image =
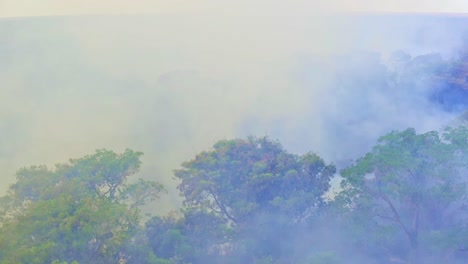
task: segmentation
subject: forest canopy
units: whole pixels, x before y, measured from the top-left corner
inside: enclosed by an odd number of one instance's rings
[[[391,132],[381,137],[371,151],[341,172],[341,186],[333,198],[330,197],[330,181],[336,174],[336,166],[327,163],[313,152],[299,155],[288,153],[281,144],[266,137],[217,141],[211,150],[203,151],[174,171],[184,203],[182,208],[168,215],[155,216],[144,222],[141,207],[165,191],[162,185],[153,181],[132,179],[139,170],[141,153],[130,150],[120,153],[102,149],[93,154],[56,165],[53,169],[43,166],[34,166],[21,169],[16,173],[17,180],[1,199],[0,256],[1,263],[296,263],[445,263],[465,263],[468,256],[468,178],[468,128],[461,125],[453,128],[419,134],[413,129]],[[151,213],[158,214],[156,206]]]

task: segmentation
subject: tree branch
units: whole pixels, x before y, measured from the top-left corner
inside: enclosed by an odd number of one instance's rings
[[[228,212],[226,208],[223,204],[219,202],[216,196],[212,190],[211,191],[211,187],[209,190],[208,188],[208,190],[212,196],[216,204],[224,215],[226,215],[227,218],[237,224],[237,222]]]
[[[378,184],[378,191],[377,195],[389,206],[394,216],[394,221],[400,225],[410,240],[411,242],[412,238],[411,240],[413,234],[403,223],[399,214],[395,207],[389,198],[382,192],[381,188],[380,173],[377,171],[373,172],[375,173]]]
[[[394,222],[398,222],[396,219],[391,217],[378,214],[374,214],[375,216],[385,219],[390,220]]]

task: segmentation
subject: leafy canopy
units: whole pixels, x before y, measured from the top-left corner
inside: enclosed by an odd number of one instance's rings
[[[55,169],[51,170],[44,166],[35,166],[19,170],[17,174],[17,182],[11,186],[7,195],[1,198],[0,211],[1,217],[0,240],[0,259],[2,263],[59,263],[63,262],[96,263],[110,263],[121,257],[128,257],[122,249],[138,228],[140,217],[138,206],[142,205],[147,201],[157,198],[163,188],[161,184],[140,179],[137,183],[129,184],[128,177],[136,173],[140,166],[140,157],[143,153],[127,150],[120,155],[108,150],[99,150],[94,154],[78,159],[71,159],[69,163],[56,165]]]
[[[446,250],[455,251],[468,245],[467,234],[468,213],[466,209],[467,203],[467,188],[468,180],[466,176],[468,165],[468,131],[466,127],[462,126],[453,129],[448,128],[441,134],[435,131],[418,135],[413,129],[390,133],[380,138],[377,145],[354,165],[342,171],[343,180],[341,186],[343,190],[337,199],[351,215],[357,230],[361,230],[363,242],[367,241],[376,245],[390,258],[408,259],[417,263],[425,257],[435,259],[447,254]]]

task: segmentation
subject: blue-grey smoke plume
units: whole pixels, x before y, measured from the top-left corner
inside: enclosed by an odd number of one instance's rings
[[[181,163],[220,139],[264,134],[279,139],[290,151],[300,153],[311,150],[317,152],[329,162],[344,164],[366,152],[379,136],[390,130],[412,127],[422,131],[440,128],[466,108],[466,102],[458,101],[455,108],[450,107],[451,100],[440,103],[440,89],[431,82],[398,75],[401,68],[393,62],[395,51],[402,50],[408,61],[429,53],[440,53],[440,60],[449,60],[456,57],[463,46],[463,35],[468,29],[466,18],[419,16],[245,16],[105,16],[14,18],[0,20],[0,126],[1,132],[0,145],[1,191],[13,182],[15,169],[32,164],[53,164],[67,157],[78,157],[104,147],[120,151],[128,147],[145,153],[142,173],[145,177],[162,181],[172,193],[164,202],[169,210],[179,202],[171,172]],[[465,97],[466,90],[456,90]]]

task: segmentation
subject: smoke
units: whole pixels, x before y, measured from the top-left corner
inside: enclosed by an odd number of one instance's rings
[[[424,1],[414,0],[385,0],[379,1],[365,0],[347,1],[341,0],[319,1],[293,0],[288,1],[270,0],[260,0],[250,1],[244,0],[232,1],[222,0],[218,1],[210,0],[175,0],[171,1],[153,0],[70,0],[65,3],[59,0],[43,0],[39,2],[32,0],[1,0],[0,5],[0,16],[6,17],[17,16],[38,16],[98,14],[140,14],[144,13],[159,14],[196,14],[200,15],[227,14],[269,14],[282,15],[286,13],[293,14],[321,14],[325,12],[430,12],[435,13],[444,12],[459,13],[468,11],[468,6],[464,0],[450,0],[446,1],[428,0]]]
[[[162,200],[163,210],[172,209],[180,203],[171,171],[220,139],[265,134],[278,139],[292,152],[316,151],[328,161],[343,164],[367,151],[376,138],[389,130],[412,126],[420,130],[437,129],[458,113],[448,112],[423,99],[431,94],[431,88],[398,90],[388,82],[390,71],[385,59],[395,50],[403,50],[413,57],[430,52],[440,52],[444,59],[454,56],[467,23],[459,18],[371,16],[277,15],[265,11],[265,15],[191,15],[89,16],[26,18],[12,18],[0,20],[0,78],[2,82],[0,90],[0,165],[2,176],[0,186],[3,192],[14,179],[14,171],[21,167],[36,164],[53,164],[92,153],[97,147],[120,151],[129,148],[144,152],[141,176],[161,181],[171,193]]]

